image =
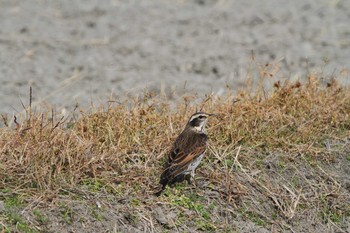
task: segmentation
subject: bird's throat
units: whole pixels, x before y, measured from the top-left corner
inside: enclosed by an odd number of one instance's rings
[[[203,133],[204,131],[204,126],[202,125],[200,126],[196,126],[192,128],[197,132]]]

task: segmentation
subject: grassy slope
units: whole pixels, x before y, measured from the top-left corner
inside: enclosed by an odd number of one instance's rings
[[[72,230],[76,232],[125,231],[133,232],[137,229],[149,231],[195,231],[260,232],[271,231],[318,232],[346,231],[350,229],[350,189],[349,176],[350,162],[350,92],[333,82],[323,87],[317,78],[311,77],[306,83],[282,84],[276,83],[274,91],[267,93],[262,91],[255,94],[244,92],[223,98],[210,96],[197,105],[191,104],[194,98],[187,95],[174,111],[169,103],[150,94],[141,99],[114,105],[88,113],[82,112],[78,120],[70,121],[48,112],[33,112],[28,108],[25,119],[16,120],[15,127],[10,127],[10,121],[3,115],[5,127],[0,130],[0,223],[5,231],[36,232],[56,232]],[[198,108],[218,115],[217,119],[212,119],[209,126],[210,146],[204,161],[197,171],[197,188],[193,189],[185,183],[167,189],[164,195],[158,198],[152,194],[157,185],[159,174],[168,149],[188,118]]]

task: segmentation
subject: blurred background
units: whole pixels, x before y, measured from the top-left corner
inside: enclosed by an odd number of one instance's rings
[[[83,0],[79,1],[63,0],[58,1],[36,0],[0,0],[0,113],[16,114],[24,110],[20,103],[29,104],[29,86],[33,88],[33,104],[40,105],[47,103],[54,106],[71,110],[77,105],[83,107],[92,104],[105,104],[109,100],[116,100],[150,91],[167,94],[170,99],[176,100],[186,93],[196,94],[200,96],[212,93],[222,96],[228,88],[236,90],[242,87],[247,81],[247,77],[258,77],[261,70],[267,70],[271,75],[271,82],[277,79],[304,79],[309,72],[319,72],[326,78],[334,76],[342,76],[345,83],[349,82],[350,54],[350,0],[295,0],[291,1],[271,0],[174,0],[170,1],[142,0],[129,1],[121,0]]]

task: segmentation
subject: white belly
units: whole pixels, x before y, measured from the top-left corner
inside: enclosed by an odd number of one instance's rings
[[[204,156],[204,153],[203,153],[191,162],[185,172],[185,174],[188,174],[193,173],[193,175],[196,168],[197,168]]]

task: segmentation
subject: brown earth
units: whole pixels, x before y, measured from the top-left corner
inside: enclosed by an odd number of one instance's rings
[[[145,88],[158,92],[175,93],[174,98],[184,93],[196,93],[203,95],[211,92],[221,96],[225,91],[227,85],[235,90],[243,85],[247,76],[257,77],[261,67],[268,63],[278,65],[272,72],[279,79],[303,79],[309,71],[322,71],[325,78],[340,73],[344,76],[344,83],[349,84],[350,39],[349,41],[350,2],[345,0],[335,1],[324,0],[266,1],[245,0],[239,1],[216,0],[136,1],[96,1],[92,0],[76,1],[26,1],[12,0],[0,2],[0,112],[12,114],[23,111],[21,101],[28,103],[29,86],[33,87],[33,97],[36,104],[48,102],[60,111],[63,106],[69,111],[77,104],[86,107],[92,103],[105,104],[109,98],[114,99],[122,98],[129,94],[139,94]],[[252,63],[252,50],[255,59]]]

